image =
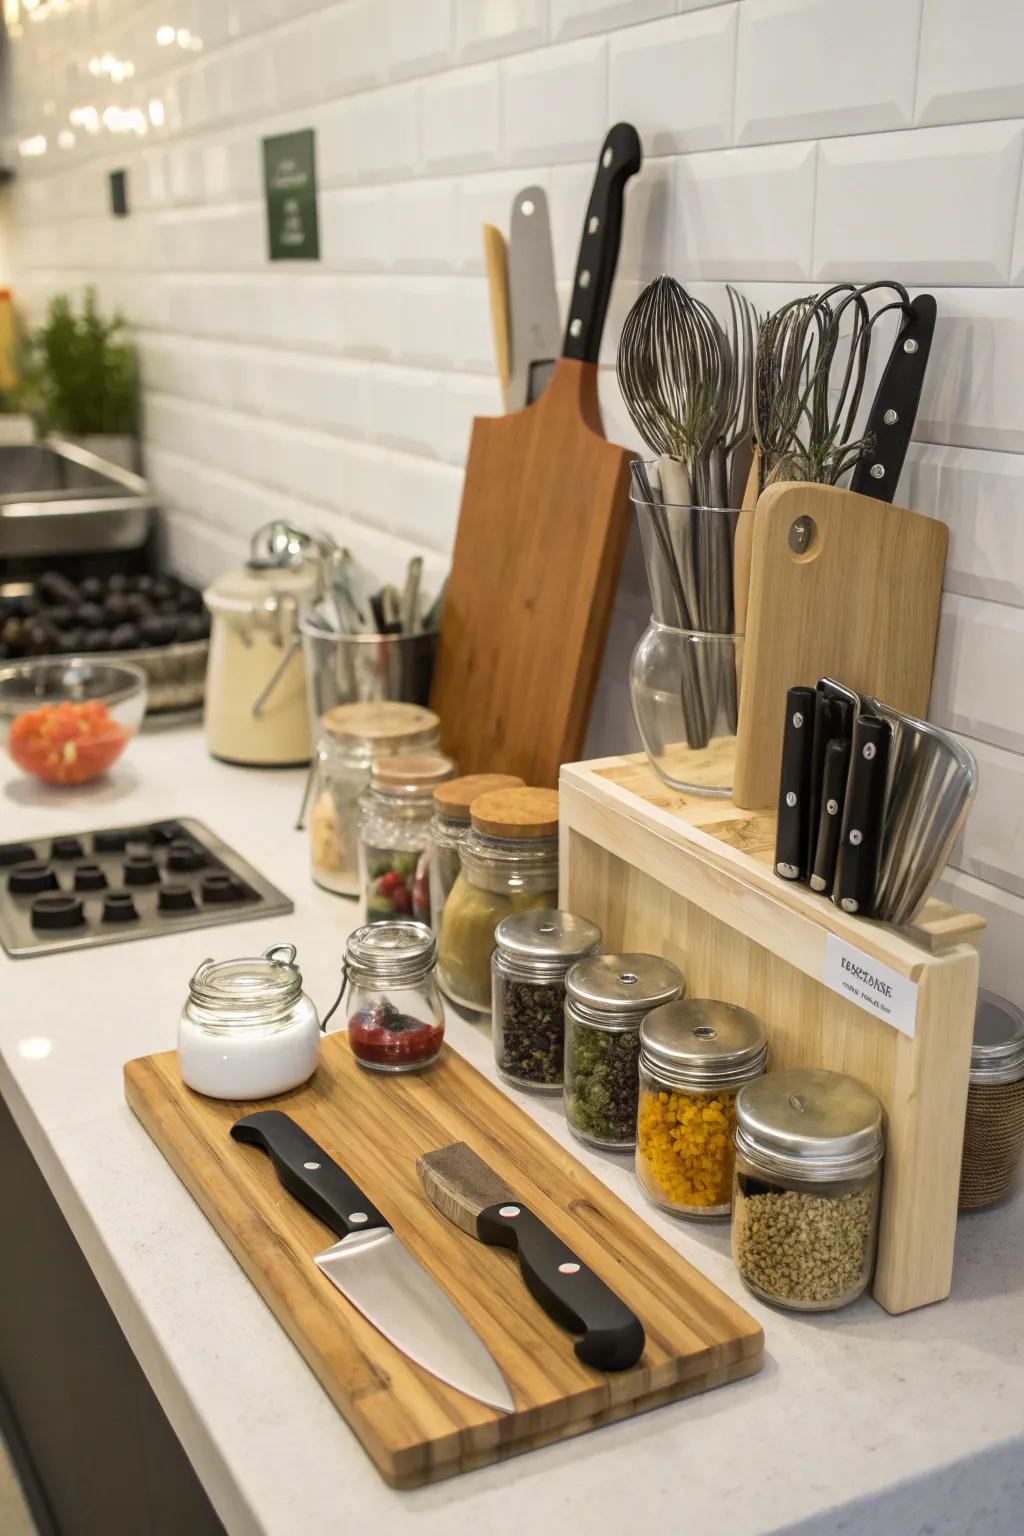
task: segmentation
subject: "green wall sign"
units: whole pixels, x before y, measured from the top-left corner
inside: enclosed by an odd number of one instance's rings
[[[309,129],[263,139],[264,182],[270,260],[318,260],[319,256],[314,130]]]

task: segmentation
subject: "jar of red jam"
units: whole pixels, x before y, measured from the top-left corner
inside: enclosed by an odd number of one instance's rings
[[[353,1054],[363,1066],[376,1071],[402,1072],[419,1070],[437,1058],[443,1040],[444,1024],[442,1003],[435,979],[435,939],[428,926],[411,920],[392,920],[362,925],[350,935],[346,947],[343,999],[348,1019],[348,1037]]]

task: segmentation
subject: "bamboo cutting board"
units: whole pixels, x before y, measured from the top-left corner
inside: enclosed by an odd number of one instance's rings
[[[560,764],[580,755],[615,592],[628,524],[628,451],[604,439],[598,402],[596,362],[618,253],[624,185],[640,164],[639,139],[630,124],[618,124],[605,138],[584,226],[563,351],[548,387],[536,402],[507,416],[474,421],[430,704],[441,717],[442,743],[464,774],[493,770],[520,774],[528,784],[555,786]]]
[[[478,1467],[752,1374],[762,1364],[763,1334],[755,1321],[694,1269],[494,1086],[447,1046],[436,1066],[421,1074],[368,1074],[354,1062],[344,1031],[325,1036],[318,1071],[304,1088],[254,1106],[202,1098],[181,1084],[175,1051],[138,1059],[124,1067],[127,1101],[287,1332],[390,1485],[409,1488]],[[356,1311],[312,1262],[335,1236],[282,1188],[265,1153],[231,1140],[230,1125],[255,1108],[283,1109],[346,1169],[393,1225],[396,1233],[452,1297],[495,1355],[518,1404],[514,1414],[501,1414],[445,1385],[406,1359]],[[458,1140],[465,1140],[641,1318],[648,1341],[638,1366],[612,1375],[594,1371],[575,1358],[572,1338],[548,1319],[528,1294],[512,1254],[478,1243],[441,1217],[423,1193],[414,1167],[418,1154]]]

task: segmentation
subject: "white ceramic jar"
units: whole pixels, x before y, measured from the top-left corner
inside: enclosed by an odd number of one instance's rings
[[[248,1101],[277,1095],[305,1083],[317,1068],[321,1031],[316,1007],[303,991],[294,945],[276,945],[261,956],[224,961],[204,960],[193,975],[179,1024],[178,1057],[181,1079],[197,1092],[214,1098]]]

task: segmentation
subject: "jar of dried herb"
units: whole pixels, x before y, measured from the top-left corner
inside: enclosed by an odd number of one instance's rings
[[[829,1311],[850,1303],[866,1289],[874,1265],[884,1142],[881,1105],[867,1086],[842,1074],[821,1070],[788,1070],[764,1075],[742,1087],[736,1099],[735,1172],[733,1199],[732,1255],[744,1284],[759,1298],[786,1308],[803,1311]]]
[[[635,1146],[639,1079],[638,1072],[640,1024],[650,1010],[680,997],[684,989],[683,975],[672,962],[650,954],[629,953],[589,957],[576,963],[566,976],[564,1091],[565,1114],[570,1130],[582,1141],[604,1148],[627,1151]]]
[[[767,1055],[767,1033],[762,1022],[742,1007],[716,1000],[695,999],[670,1003],[649,1013],[641,1024],[640,1041],[636,1168],[641,1187],[655,1203],[674,1214],[703,1218],[728,1216],[731,1208],[734,1160],[735,1100],[741,1086],[764,1072]]]
[[[431,832],[432,839],[429,870],[431,921],[436,937],[440,935],[444,906],[461,869],[461,843],[470,825],[470,809],[474,800],[491,791],[524,786],[519,776],[496,773],[481,773],[452,779],[433,790],[434,811]]]
[[[504,918],[495,931],[496,946],[492,959],[492,1033],[498,1074],[508,1083],[538,1092],[561,1093],[563,1079],[565,979],[568,970],[581,958],[599,952],[602,936],[600,928],[589,920],[554,909],[541,909]]]
[[[1014,1180],[1024,1147],[1024,1012],[1005,999],[983,989],[978,992],[971,1060],[959,1195],[959,1209],[979,1208],[996,1200],[1007,1192]]]

